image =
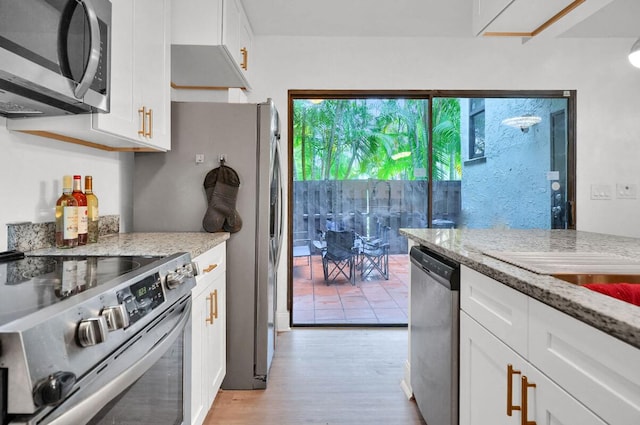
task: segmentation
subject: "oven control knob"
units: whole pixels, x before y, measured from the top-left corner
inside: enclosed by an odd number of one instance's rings
[[[193,278],[195,276],[199,275],[199,269],[197,263],[193,262],[189,262],[191,263],[186,264],[180,269],[180,273],[185,275],[185,276],[189,278]]]
[[[114,306],[106,307],[102,310],[101,315],[105,317],[107,324],[108,329],[110,332],[119,329],[123,329],[129,326],[129,316],[125,307],[123,304],[121,304]]]
[[[89,347],[104,342],[107,338],[109,330],[108,329],[107,320],[105,316],[100,316],[93,318],[85,319],[80,322],[78,326],[77,335],[79,344],[83,347]]]
[[[165,282],[168,289],[175,289],[184,283],[185,278],[186,276],[182,273],[178,271],[174,271],[176,272],[169,272],[166,277]]]
[[[72,389],[76,381],[75,373],[59,371],[49,376],[38,383],[36,385],[33,392],[34,401],[37,406],[54,405],[65,399]]]

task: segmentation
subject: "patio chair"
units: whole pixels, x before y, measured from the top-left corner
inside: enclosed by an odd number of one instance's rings
[[[313,280],[313,272],[311,252],[311,239],[305,238],[300,237],[302,236],[306,236],[306,233],[302,232],[293,233],[294,235],[292,254],[293,258],[299,258],[306,257],[307,261],[310,271],[310,279]]]
[[[355,232],[351,231],[334,231],[328,230],[325,234],[326,247],[323,252],[322,257],[322,262],[325,282],[328,286],[330,282],[334,281],[343,276],[347,278],[355,286],[355,258],[358,253],[354,250],[355,240]]]
[[[377,225],[378,231],[376,236],[372,238],[361,238],[360,256],[359,261],[361,268],[361,278],[363,279],[370,275],[374,270],[381,274],[387,281],[389,278],[389,266],[388,262],[389,256],[389,236],[390,226]]]

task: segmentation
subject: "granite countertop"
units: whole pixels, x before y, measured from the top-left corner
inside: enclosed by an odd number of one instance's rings
[[[417,243],[454,260],[490,277],[632,345],[640,349],[640,307],[555,278],[549,275],[538,274],[483,254],[492,251],[544,252],[600,253],[612,254],[635,260],[640,259],[640,239],[586,232],[567,230],[467,229],[406,229],[400,229],[400,233]]]
[[[25,252],[29,256],[51,255],[104,256],[165,256],[180,252],[188,252],[194,258],[199,255],[227,240],[231,236],[226,232],[213,233],[199,232],[179,232],[137,233],[118,233],[100,237],[97,243],[80,246],[69,249],[46,248]]]

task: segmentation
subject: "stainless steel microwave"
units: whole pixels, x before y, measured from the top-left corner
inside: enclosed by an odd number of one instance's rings
[[[111,0],[0,0],[0,115],[11,118],[35,117],[109,111],[110,71]]]

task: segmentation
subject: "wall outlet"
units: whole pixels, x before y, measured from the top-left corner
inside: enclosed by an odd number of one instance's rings
[[[637,199],[637,184],[619,183],[616,186],[616,195],[617,199]]]
[[[591,200],[608,200],[612,199],[612,186],[608,184],[591,184]]]

